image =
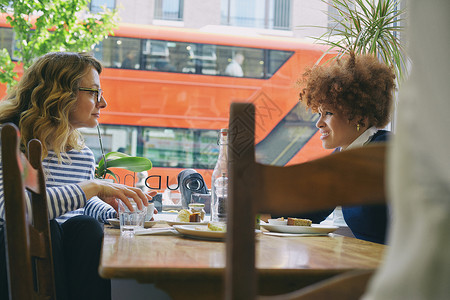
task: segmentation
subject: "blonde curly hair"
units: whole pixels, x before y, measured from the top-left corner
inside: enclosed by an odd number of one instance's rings
[[[354,120],[359,124],[363,126],[382,128],[388,124],[390,120],[393,97],[393,92],[395,88],[395,75],[391,68],[381,62],[375,57],[371,55],[356,55],[351,52],[348,57],[336,61],[330,65],[317,66],[307,69],[303,75],[303,80],[300,85],[305,86],[299,95],[299,99],[307,108],[316,113],[322,107],[340,112],[350,121]],[[369,124],[363,124],[366,117]]]
[[[76,104],[80,81],[90,71],[90,67],[94,67],[100,75],[102,66],[100,62],[88,53],[55,52],[46,54],[38,58],[25,72],[19,82],[0,104],[0,123],[12,122],[18,126],[21,134],[21,146],[25,150],[28,141],[35,138],[41,140],[43,147],[43,157],[47,156],[49,150],[54,150],[60,162],[65,152],[72,149],[80,150],[85,146],[84,141],[80,133],[69,124],[69,113],[73,111]]]

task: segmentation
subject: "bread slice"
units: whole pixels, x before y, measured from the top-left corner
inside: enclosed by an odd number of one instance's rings
[[[298,226],[311,226],[312,222],[312,221],[308,219],[304,219],[294,218],[288,217],[287,225]]]
[[[189,222],[190,218],[190,211],[186,209],[181,209],[183,210],[180,210],[177,216],[177,217],[176,221],[181,222]]]

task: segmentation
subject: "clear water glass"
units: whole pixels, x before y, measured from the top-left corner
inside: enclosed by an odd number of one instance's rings
[[[147,211],[147,209],[144,205],[140,211],[137,206],[137,205],[134,201],[130,199],[133,209],[133,211],[130,211],[123,201],[119,200],[119,210],[120,230],[122,235],[134,235],[135,230],[138,229],[144,228],[144,224]]]

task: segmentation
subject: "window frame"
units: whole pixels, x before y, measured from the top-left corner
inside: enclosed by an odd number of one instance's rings
[[[175,21],[183,21],[184,15],[184,0],[161,0],[155,0],[154,9],[154,20]],[[170,3],[167,1],[173,2],[174,5],[177,1],[178,1],[178,11],[176,14],[176,17],[170,17],[170,12],[164,11],[164,3]]]

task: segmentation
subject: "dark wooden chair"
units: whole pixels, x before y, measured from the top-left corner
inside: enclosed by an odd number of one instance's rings
[[[255,108],[251,103],[232,103],[230,110],[228,150],[229,160],[229,199],[227,229],[227,246],[225,292],[226,299],[254,299],[256,295],[257,270],[255,268],[255,213],[269,213],[288,216],[294,214],[330,208],[340,205],[368,204],[385,202],[384,175],[385,145],[367,146],[334,154],[306,163],[285,167],[263,165],[255,161],[254,133],[255,129]],[[362,294],[371,275],[370,271],[341,275],[290,295],[286,295],[286,299],[322,299],[319,295],[326,295],[327,291],[332,291],[332,299],[352,299],[337,291],[350,289],[353,296],[357,298]],[[337,285],[342,289],[336,289]]]
[[[40,140],[31,140],[28,145],[29,160],[22,154],[19,148],[20,136],[18,129],[15,125],[8,123],[1,128],[1,136],[5,211],[5,240],[7,256],[8,275],[10,299],[56,299],[55,293],[54,276],[47,203],[45,180],[41,162],[41,156],[42,150]],[[28,216],[26,201],[26,189],[29,193],[31,202],[32,216]]]

